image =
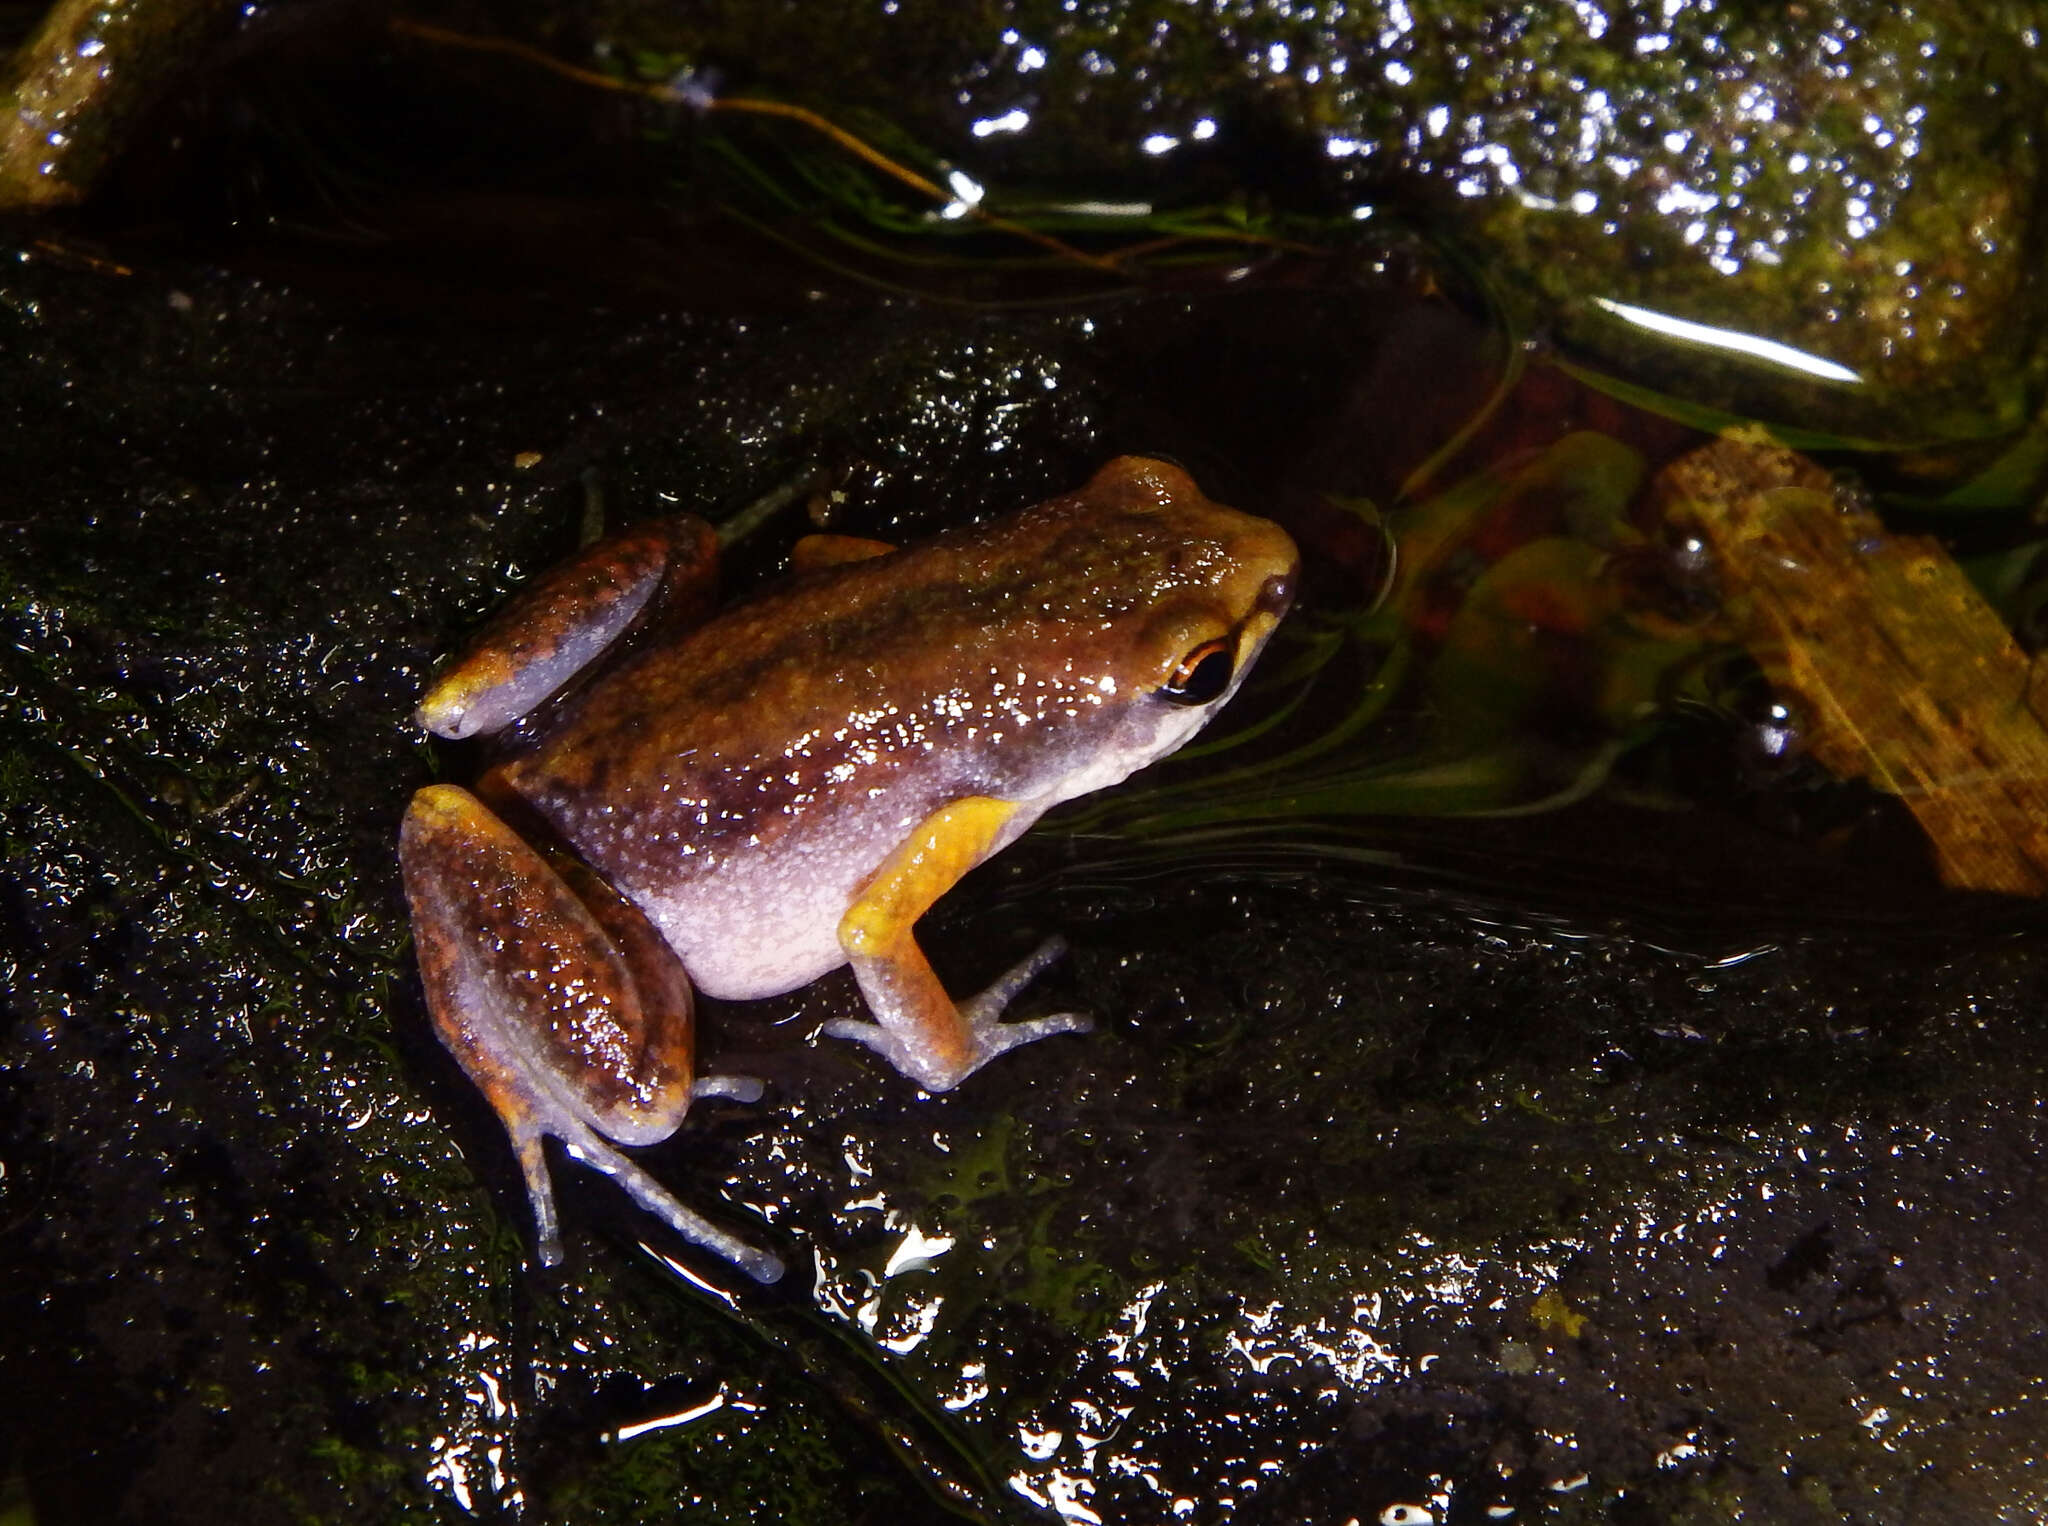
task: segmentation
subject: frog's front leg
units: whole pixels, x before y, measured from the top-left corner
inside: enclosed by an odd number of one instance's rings
[[[563,1254],[542,1141],[556,1137],[573,1157],[615,1179],[635,1200],[686,1238],[722,1255],[764,1283],[781,1276],[781,1263],[693,1213],[607,1141],[639,1146],[667,1138],[681,1121],[694,1094],[759,1095],[758,1083],[693,1081],[693,1008],[689,984],[677,961],[637,911],[578,866],[565,863],[560,873],[470,792],[441,784],[416,794],[401,829],[400,858],[428,1007],[439,1038],[491,1103],[512,1138],[535,1216],[541,1262],[556,1265]]]
[[[1000,1015],[1017,992],[1064,951],[1063,940],[1051,938],[977,997],[956,1006],[913,938],[914,922],[948,889],[998,847],[1018,807],[991,797],[968,797],[934,812],[881,866],[839,925],[839,940],[876,1022],[835,1019],[823,1031],[867,1045],[929,1091],[947,1091],[988,1061],[1016,1046],[1058,1033],[1085,1031],[1092,1025],[1085,1015],[1066,1013],[1004,1024]]]

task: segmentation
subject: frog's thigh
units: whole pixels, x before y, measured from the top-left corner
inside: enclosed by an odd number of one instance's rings
[[[701,518],[686,515],[640,524],[589,547],[517,594],[431,687],[415,713],[421,727],[454,739],[495,732],[527,714],[646,615],[666,623],[702,618],[716,592],[716,536]]]
[[[941,895],[994,850],[1016,815],[1016,805],[979,795],[956,801],[929,816],[888,858],[841,920],[838,936],[877,1025],[835,1021],[826,1031],[865,1043],[929,1090],[948,1090],[989,1058],[1023,1041],[1086,1027],[1085,1019],[1068,1015],[1008,1026],[995,1021],[1011,995],[1061,951],[1058,942],[1050,942],[963,1011],[950,998],[913,937],[914,923]]]
[[[775,1263],[690,1212],[604,1141],[647,1143],[671,1133],[688,1107],[691,1091],[690,1019],[686,985],[634,971],[654,952],[618,938],[621,909],[607,906],[603,922],[535,851],[467,791],[443,784],[417,793],[401,829],[400,858],[428,1008],[439,1038],[491,1103],[513,1140],[535,1215],[543,1263],[560,1260],[559,1233],[541,1141],[553,1135],[578,1158],[605,1172],[684,1235],[729,1257],[765,1280],[775,1275]]]

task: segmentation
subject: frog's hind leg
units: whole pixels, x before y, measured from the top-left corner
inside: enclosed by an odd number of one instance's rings
[[[515,595],[432,685],[415,713],[418,724],[434,734],[454,739],[495,733],[531,712],[607,650],[650,627],[694,623],[709,611],[716,593],[717,541],[711,526],[697,516],[683,515],[641,523],[590,546]]]
[[[576,865],[557,870],[470,793],[454,786],[432,786],[416,794],[401,831],[400,856],[428,1007],[438,1036],[495,1109],[514,1144],[533,1209],[542,1264],[557,1264],[563,1256],[543,1141],[552,1135],[576,1158],[612,1177],[638,1202],[686,1238],[725,1257],[762,1282],[776,1280],[782,1263],[693,1213],[609,1143],[648,1144],[672,1134],[699,1088],[692,1080],[690,992],[680,966],[630,905],[582,883],[589,872]],[[724,1095],[744,1095],[743,1084],[721,1088]]]
[[[1052,937],[978,996],[956,1006],[913,938],[915,920],[965,873],[1007,841],[1017,807],[995,798],[977,796],[960,799],[933,813],[881,866],[839,925],[839,939],[876,1023],[840,1018],[825,1025],[825,1033],[864,1044],[929,1091],[947,1091],[991,1059],[1022,1044],[1059,1033],[1087,1031],[1093,1024],[1085,1015],[1067,1012],[1009,1024],[1000,1020],[1011,998],[1065,951],[1064,940]]]

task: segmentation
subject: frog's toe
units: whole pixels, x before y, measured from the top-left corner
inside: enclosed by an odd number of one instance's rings
[[[828,1021],[820,1031],[826,1036],[848,1040],[864,1046],[883,1058],[901,1073],[910,1076],[929,1088],[930,1082],[924,1073],[928,1068],[917,1051],[894,1032],[880,1024],[852,1018],[836,1018]]]
[[[545,1268],[560,1265],[564,1258],[559,1222],[544,1153],[543,1139],[546,1131],[522,1115],[511,1127],[511,1136],[528,1195],[536,1231],[538,1261]]]
[[[1002,1013],[1019,992],[1045,970],[1065,955],[1068,946],[1064,936],[1055,934],[1046,938],[1032,953],[1012,967],[979,994],[961,1005],[960,1014],[977,1033],[995,1026]],[[990,1053],[999,1053],[1029,1039],[1015,1039]],[[1049,1030],[1053,1032],[1073,1031],[1070,1025]],[[1087,1019],[1077,1019],[1085,1030]]]
[[[746,1103],[759,1102],[766,1092],[765,1083],[757,1077],[737,1076],[707,1076],[694,1079],[691,1086],[692,1099],[715,1098]]]
[[[1093,1020],[1086,1013],[1067,1012],[1010,1022],[992,1020],[974,1022],[975,1068],[1010,1050],[1046,1037],[1066,1033],[1085,1033],[1093,1030]]]
[[[1067,941],[1056,933],[974,998],[960,1006],[961,1015],[970,1030],[974,1056],[974,1068],[1014,1048],[1057,1034],[1091,1032],[1094,1021],[1084,1013],[1067,1012],[1010,1022],[1001,1021],[1002,1014],[1017,993],[1067,952]]]

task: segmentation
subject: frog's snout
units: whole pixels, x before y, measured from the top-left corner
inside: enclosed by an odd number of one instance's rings
[[[1254,601],[1254,613],[1268,616],[1276,622],[1283,616],[1291,605],[1297,587],[1300,567],[1298,561],[1285,572],[1267,577]]]

